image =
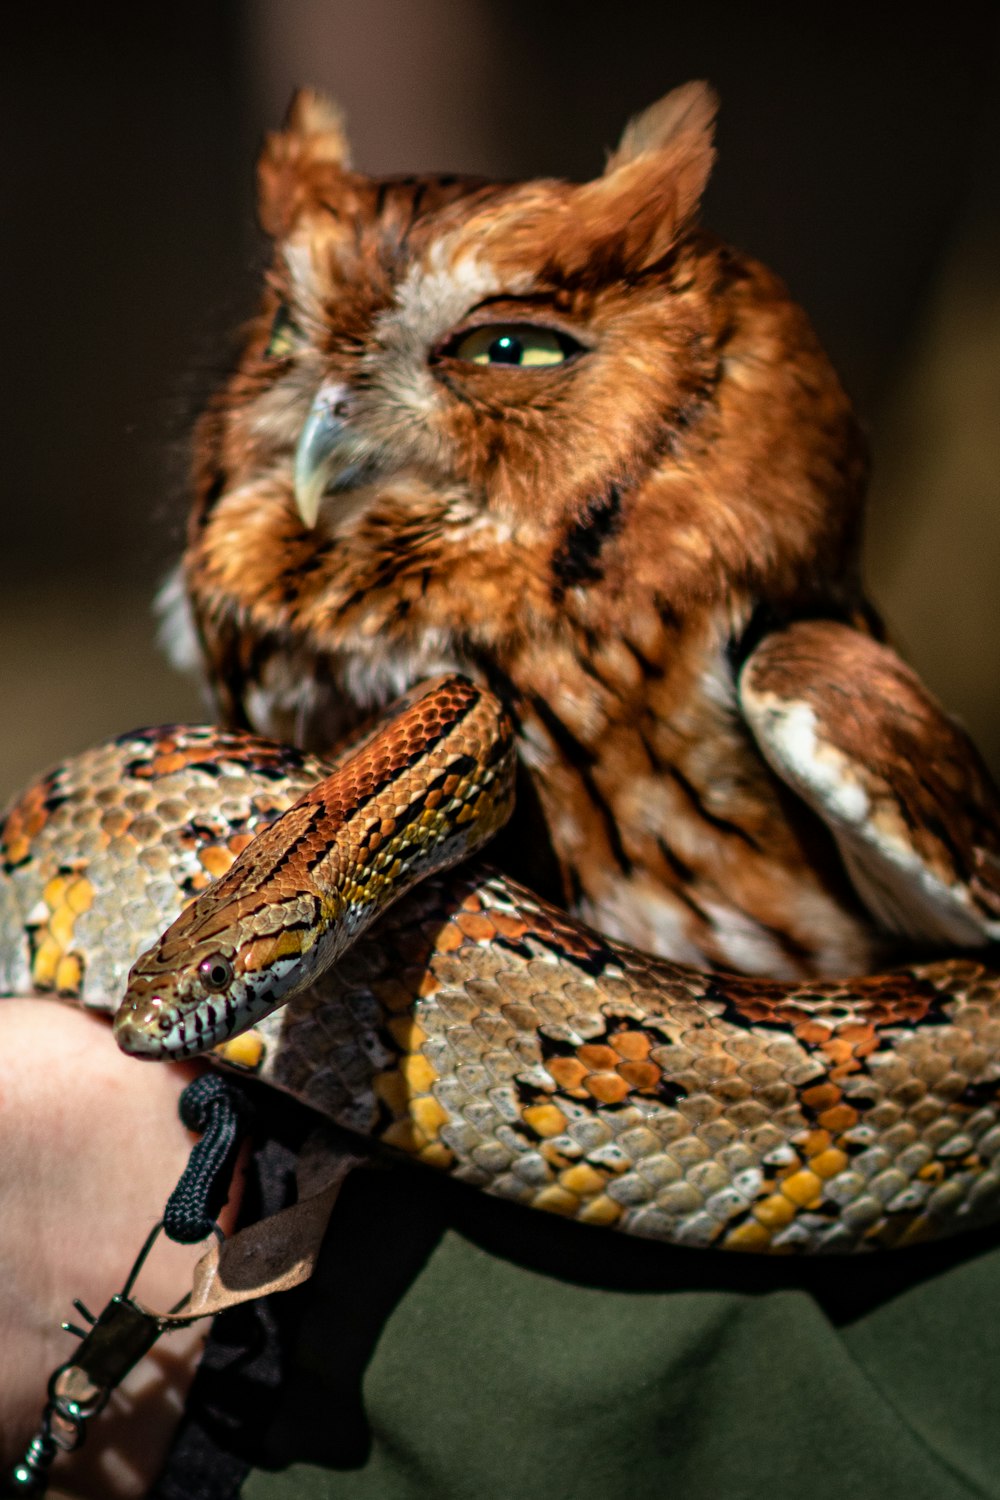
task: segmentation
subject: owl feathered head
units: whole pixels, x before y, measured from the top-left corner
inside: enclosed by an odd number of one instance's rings
[[[284,129],[268,137],[259,164],[261,222],[275,245],[262,307],[250,328],[240,366],[201,424],[198,497],[187,558],[188,589],[208,653],[266,648],[321,657],[341,684],[377,680],[390,660],[401,683],[436,665],[509,663],[526,641],[633,631],[654,651],[656,621],[710,610],[735,631],[762,604],[778,611],[853,597],[865,453],[849,404],[805,317],[773,274],[700,228],[697,209],[713,162],[714,93],[700,82],[678,89],[631,121],[598,178],[583,184],[547,179],[511,184],[445,176],[371,179],[353,170],[340,111],[313,91],[298,93]],[[245,681],[248,663],[232,659],[230,677]]]

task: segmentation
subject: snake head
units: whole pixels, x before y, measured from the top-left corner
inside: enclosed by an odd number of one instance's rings
[[[130,973],[126,994],[114,1020],[114,1034],[120,1048],[130,1055],[155,1059],[179,1059],[204,1052],[248,1027],[283,1000],[282,993],[273,998],[267,983],[253,983],[235,972],[234,958],[220,949],[168,971],[157,961],[159,952],[155,947],[141,958]]]
[[[130,1055],[152,1057],[183,1057],[210,1048],[220,1034],[230,1035],[240,1007],[240,988],[234,985],[233,956],[219,949],[198,960],[193,969],[186,963],[180,970],[164,966],[158,946],[144,955],[131,970],[124,1000],[115,1017],[114,1033],[120,1047]]]
[[[125,996],[114,1020],[114,1033],[119,1046],[130,1055],[153,1058],[179,1058],[201,1053],[240,1030],[272,1006],[261,1003],[260,987],[249,984],[245,975],[237,973],[237,955],[233,945],[217,946],[203,955],[188,956],[182,963],[171,963],[163,940],[141,957],[131,971]]]
[[[496,700],[465,678],[445,678],[401,701],[397,713],[294,805],[252,839],[225,874],[192,902],[131,970],[125,997],[114,1022],[117,1042],[129,1054],[156,1058],[189,1056],[225,1042],[315,982],[376,917],[420,879],[447,868],[478,850],[507,819],[513,802],[514,732]]]
[[[152,947],[140,956],[130,972],[125,995],[113,1025],[118,1046],[131,1055],[153,1058],[181,1058],[206,1051],[239,1033],[309,984],[314,977],[316,940],[327,930],[327,913],[311,892],[296,893],[272,904],[255,905],[252,886],[235,867],[184,911]],[[226,884],[235,877],[236,891],[227,899]]]

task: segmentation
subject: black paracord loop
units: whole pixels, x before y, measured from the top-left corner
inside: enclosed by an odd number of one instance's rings
[[[186,1087],[179,1099],[180,1119],[189,1129],[202,1132],[202,1138],[193,1148],[187,1166],[167,1202],[163,1216],[163,1231],[170,1240],[185,1244],[195,1243],[207,1237],[213,1230],[216,1217],[226,1199],[240,1143],[249,1123],[251,1107],[244,1094],[236,1086],[214,1073],[205,1073]]]

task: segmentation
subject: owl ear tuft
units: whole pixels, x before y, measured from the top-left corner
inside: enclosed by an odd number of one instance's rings
[[[718,97],[710,85],[703,81],[692,81],[675,89],[630,120],[624,130],[617,149],[610,157],[604,172],[609,174],[644,152],[665,149],[682,131],[702,135],[710,145],[718,106]]]
[[[665,255],[697,209],[714,160],[712,137],[717,98],[707,84],[693,83],[675,90],[629,123],[602,176],[574,190],[571,207],[573,232],[570,247],[559,257],[579,269],[588,262],[611,261],[621,273],[640,273]]]
[[[307,198],[309,185],[316,180],[317,167],[326,178],[350,169],[350,153],[342,112],[330,99],[315,90],[302,88],[293,97],[283,130],[268,135],[258,165],[259,214],[262,226],[269,235],[277,236],[285,234]]]
[[[310,88],[302,88],[296,92],[290,105],[286,122],[286,132],[300,137],[308,147],[312,160],[328,162],[346,169],[350,167],[350,148],[347,140],[343,113],[337,104],[327,96]]]

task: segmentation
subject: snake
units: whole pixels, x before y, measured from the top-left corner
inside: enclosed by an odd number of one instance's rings
[[[260,1078],[395,1158],[408,1158],[513,1203],[676,1245],[763,1253],[838,1253],[901,1247],[987,1224],[1000,1217],[1000,973],[982,956],[951,956],[848,979],[779,981],[675,964],[612,941],[489,866],[482,852],[513,806],[514,739],[504,711],[487,690],[454,675],[422,686],[332,761],[217,726],[161,726],[133,731],[61,763],[15,800],[0,828],[0,981],[5,993],[50,995],[110,1012],[119,1044],[136,1056],[165,1059],[204,1054],[223,1067]]]

